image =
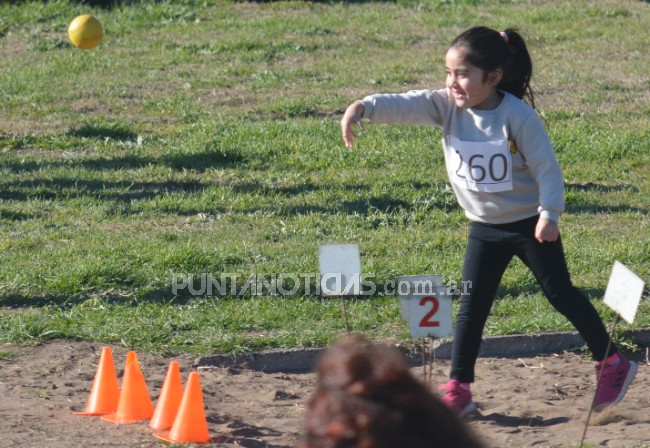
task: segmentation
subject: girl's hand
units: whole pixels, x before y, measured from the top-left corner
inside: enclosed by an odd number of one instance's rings
[[[556,222],[546,218],[540,218],[536,226],[535,233],[535,237],[539,243],[548,242],[552,242],[557,240],[559,236],[559,230],[558,225]]]
[[[358,138],[358,136],[353,129],[353,125],[356,125],[360,131],[364,131],[362,122],[362,118],[365,108],[363,104],[359,102],[355,102],[348,107],[344,114],[340,124],[341,126],[342,136],[346,147],[351,148],[353,145],[353,140]]]

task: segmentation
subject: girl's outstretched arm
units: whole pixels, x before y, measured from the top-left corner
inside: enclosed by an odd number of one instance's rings
[[[360,131],[364,131],[362,120],[363,115],[366,107],[360,102],[353,102],[346,110],[343,116],[340,124],[341,126],[342,136],[346,147],[350,148],[353,147],[353,140],[359,137],[353,129],[353,125],[356,125]]]

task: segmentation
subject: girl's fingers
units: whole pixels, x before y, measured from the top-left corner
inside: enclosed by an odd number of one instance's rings
[[[356,133],[350,128],[348,132],[343,134],[343,136],[344,142],[346,147],[353,147],[353,139],[357,139],[358,137]]]
[[[346,110],[340,124],[342,132],[342,136],[346,147],[353,147],[353,140],[358,138],[357,133],[352,129],[356,125],[360,131],[364,131],[364,129],[361,116],[363,112],[362,105],[360,107],[359,103],[354,103]]]
[[[557,240],[559,236],[559,229],[556,223],[545,219],[540,219],[536,227],[535,232],[535,237],[537,241],[541,243],[546,242],[552,242]]]
[[[353,147],[353,140],[358,138],[357,133],[353,129],[353,124],[356,124],[362,132],[364,130],[363,125],[361,119],[356,118],[350,118],[344,117],[341,123],[342,134],[344,142],[346,147]]]

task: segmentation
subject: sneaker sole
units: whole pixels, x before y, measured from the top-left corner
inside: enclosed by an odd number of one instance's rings
[[[605,409],[609,408],[619,403],[625,396],[627,391],[637,372],[638,368],[636,363],[630,361],[630,368],[627,375],[622,388],[615,400],[612,401],[612,402],[602,406],[595,409],[597,411],[601,411]]]
[[[476,404],[473,402],[469,402],[471,403],[462,410],[460,412],[458,415],[461,417],[463,417],[472,412],[476,410]]]

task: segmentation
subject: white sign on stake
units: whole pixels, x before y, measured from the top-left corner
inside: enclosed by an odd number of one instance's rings
[[[435,291],[434,287],[443,286],[442,276],[438,275],[408,275],[398,277],[397,281],[396,290],[400,300],[400,311],[401,319],[406,322],[409,322],[409,299],[413,293],[425,294]]]
[[[447,337],[453,333],[452,312],[452,299],[442,281],[441,276],[436,275],[426,276],[403,276],[398,279],[398,291],[400,295],[402,318],[409,323],[411,337],[416,338],[433,336],[438,337]]]
[[[336,244],[334,245],[319,245],[319,252],[320,286],[322,296],[336,296],[357,295],[361,295],[361,271],[360,250],[358,244]]]
[[[634,322],[636,314],[643,292],[645,284],[634,272],[618,261],[615,261],[605,293],[604,302],[630,324]]]

